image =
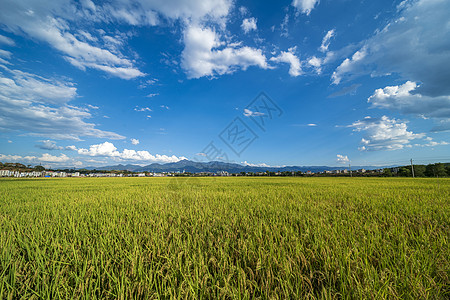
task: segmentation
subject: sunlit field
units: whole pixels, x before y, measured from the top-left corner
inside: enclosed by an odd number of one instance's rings
[[[448,299],[450,295],[450,179],[335,178],[122,178],[0,179],[0,299],[109,298],[168,298],[243,299],[264,298],[295,299],[308,298],[329,299],[338,298],[361,299],[383,298],[422,299]]]

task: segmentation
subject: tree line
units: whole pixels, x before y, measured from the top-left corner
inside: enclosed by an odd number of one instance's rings
[[[433,163],[435,164],[421,165],[413,165],[413,169],[411,166],[404,166],[392,168],[387,168],[383,169],[383,176],[390,177],[394,176],[403,177],[412,177],[414,170],[414,177],[450,177],[450,163]]]

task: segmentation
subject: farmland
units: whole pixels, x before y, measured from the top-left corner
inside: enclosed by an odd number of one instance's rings
[[[0,179],[0,299],[25,298],[212,298],[239,299],[262,298],[335,298],[444,299],[450,297],[450,179],[372,178],[242,178],[87,178],[47,179]]]

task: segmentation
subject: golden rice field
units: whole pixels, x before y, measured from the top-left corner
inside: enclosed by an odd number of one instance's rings
[[[303,299],[450,299],[450,179],[344,178],[239,178],[109,178],[21,179],[0,179],[0,299],[54,299],[58,298],[93,299],[97,298],[126,299]]]

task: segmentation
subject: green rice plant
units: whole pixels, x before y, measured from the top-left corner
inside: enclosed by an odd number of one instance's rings
[[[234,178],[184,178],[182,184],[174,178],[80,178],[50,179],[0,179],[0,299],[108,298],[243,299],[304,299],[448,299],[450,295],[450,179],[439,179],[439,185],[435,179],[353,178]]]

